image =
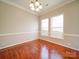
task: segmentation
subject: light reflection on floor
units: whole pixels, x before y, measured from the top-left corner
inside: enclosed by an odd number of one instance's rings
[[[53,59],[62,59],[62,57],[56,50],[52,49],[50,54],[49,55],[49,50],[46,46],[42,46],[44,47],[41,47],[41,59],[50,59],[48,58]]]

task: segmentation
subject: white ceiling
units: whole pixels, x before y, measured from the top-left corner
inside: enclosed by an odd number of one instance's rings
[[[13,5],[17,7],[25,10],[31,13],[40,15],[41,14],[45,14],[43,13],[48,12],[46,11],[51,9],[52,6],[52,10],[53,9],[57,7],[71,2],[75,0],[40,0],[38,1],[42,4],[43,8],[41,11],[37,12],[32,11],[29,7],[30,1],[32,0],[0,0],[11,5]],[[49,4],[48,5],[48,6],[45,5]]]

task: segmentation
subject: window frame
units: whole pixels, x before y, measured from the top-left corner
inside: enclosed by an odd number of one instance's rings
[[[40,24],[39,29],[40,27],[40,34],[39,35],[43,37],[53,38],[58,39],[64,39],[64,13],[60,13],[62,14],[55,15],[50,17],[44,18],[40,20]],[[61,36],[63,37],[60,38],[56,37],[52,37],[51,34],[51,18],[53,17],[60,16],[58,15],[63,15],[63,31]],[[45,35],[42,36],[41,33],[42,32],[41,28],[42,24],[41,26],[41,20],[45,20],[43,19],[48,19],[48,32],[47,30],[48,34],[47,36]]]
[[[43,19],[41,19],[40,24],[40,36],[49,36],[49,22],[49,18],[45,18]],[[46,20],[45,19],[48,19],[48,32],[47,30],[48,34],[48,35],[42,35],[42,32],[41,34],[42,30],[42,22],[41,24],[42,20]]]
[[[50,24],[52,21],[51,22],[52,19],[51,18],[60,16],[61,15],[63,16],[63,25],[62,29],[63,27],[62,35],[59,35],[62,37],[58,38],[57,36],[55,37],[53,37],[52,33],[51,35],[52,31],[51,33],[52,29],[51,26],[52,28],[52,23],[50,26],[50,37],[61,39],[64,39],[64,14],[62,13],[63,14],[53,15],[55,16],[50,17]],[[59,32],[61,31],[56,31]],[[54,30],[53,32],[55,32]],[[54,28],[54,27],[53,26],[53,28]]]

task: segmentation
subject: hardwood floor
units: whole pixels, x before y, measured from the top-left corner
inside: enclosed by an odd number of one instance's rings
[[[57,58],[58,56],[59,58],[58,59],[79,59],[79,51],[74,50],[66,47],[62,46],[49,42],[42,40],[38,41],[42,44],[39,45],[42,47],[42,46],[46,46],[48,49],[49,55],[49,59],[55,59]],[[55,56],[57,57],[55,58],[56,57],[53,58],[53,56]],[[40,48],[40,49],[41,49],[42,48]],[[52,51],[53,51],[53,52],[52,53]],[[51,57],[51,56],[52,56],[52,57]]]
[[[79,59],[79,51],[78,51],[68,48],[62,46],[52,43],[42,40],[38,39],[39,40],[36,40],[25,43],[17,45],[3,49],[0,50],[0,59]]]

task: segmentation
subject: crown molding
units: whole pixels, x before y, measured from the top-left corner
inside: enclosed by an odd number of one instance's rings
[[[68,4],[76,0],[67,0],[69,1],[64,2],[53,7],[52,6],[38,13],[39,17],[40,16],[45,14],[58,8],[63,7],[63,6]]]
[[[18,8],[28,12],[32,14],[37,16],[38,14],[38,13],[31,11],[28,9],[15,3],[13,3],[7,0],[0,0],[2,2],[10,5]]]
[[[11,2],[7,0],[0,0],[1,1],[8,4],[16,7],[28,12],[37,16],[39,16],[47,13],[58,8],[70,3],[76,0],[69,0],[66,2],[62,3],[59,5],[52,7],[54,8],[49,7],[51,8],[47,8],[47,9],[37,13],[29,10],[29,9],[26,8],[17,4]]]

